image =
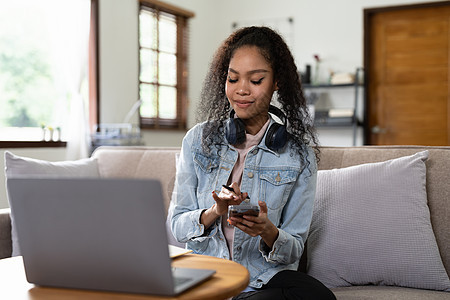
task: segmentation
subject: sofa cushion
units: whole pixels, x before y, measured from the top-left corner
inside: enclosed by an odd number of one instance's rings
[[[447,183],[450,182],[450,146],[403,146],[370,146],[348,147],[321,147],[321,158],[318,166],[320,170],[326,170],[336,168],[342,168],[367,163],[382,162],[388,160],[411,155],[421,151],[427,150],[429,153],[429,157],[426,162],[427,175],[426,179],[427,203],[430,210],[432,226],[443,262],[448,274],[450,275],[450,233],[450,204],[450,185]]]
[[[354,286],[350,287],[340,287],[331,289],[337,299],[365,299],[388,300],[448,300],[450,296],[448,292],[428,290],[410,288],[387,286]]]
[[[119,178],[155,179],[160,181],[162,185],[166,216],[174,186],[176,170],[176,155],[180,152],[180,148],[170,147],[165,148],[161,147],[126,147],[128,146],[119,147],[103,146],[96,149],[92,155],[98,162],[100,177]]]
[[[450,281],[443,265],[431,225],[426,192],[426,171],[425,162],[428,157],[428,150],[413,155],[382,162],[366,164],[339,169],[318,171],[317,193],[307,250],[308,263],[307,272],[330,288],[343,286],[362,285],[394,285],[398,286],[450,291]]]
[[[9,151],[5,151],[5,167],[6,183],[8,178],[29,176],[36,177],[50,176],[65,177],[99,177],[99,174],[97,164],[97,160],[92,158],[88,158],[75,161],[70,161],[52,162],[30,158],[22,157],[15,155]],[[11,222],[12,256],[21,255],[15,226],[13,212],[11,218]]]

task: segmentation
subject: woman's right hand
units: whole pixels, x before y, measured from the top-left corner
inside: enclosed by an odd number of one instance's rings
[[[223,187],[218,196],[215,191],[211,192],[213,197],[217,204],[213,207],[214,213],[218,215],[218,216],[227,214],[229,205],[239,205],[243,200],[247,198],[248,193],[241,193],[240,189],[237,183],[233,182],[230,187],[233,191]]]
[[[248,193],[241,193],[238,184],[234,182],[230,187],[235,191],[231,191],[225,188],[222,188],[219,194],[214,191],[212,192],[212,196],[216,203],[210,208],[202,212],[200,221],[207,229],[214,223],[216,219],[222,215],[226,215],[228,211],[228,205],[239,205],[243,200],[247,198]]]

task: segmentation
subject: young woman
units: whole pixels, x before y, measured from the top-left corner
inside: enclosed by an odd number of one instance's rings
[[[250,272],[250,283],[248,288],[233,299],[335,299],[331,291],[315,279],[297,271],[300,258],[303,252],[311,220],[316,186],[316,176],[317,140],[313,130],[293,57],[280,35],[266,27],[246,27],[238,30],[225,40],[215,55],[204,84],[198,115],[205,121],[192,128],[185,136],[177,168],[175,190],[170,209],[172,231],[177,241],[186,243],[188,248],[196,253],[231,259],[245,266]],[[253,204],[259,207],[259,214],[255,216],[227,217],[229,205]]]

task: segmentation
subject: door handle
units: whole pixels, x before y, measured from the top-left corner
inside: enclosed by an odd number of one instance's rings
[[[376,125],[371,128],[371,132],[374,134],[382,134],[387,132],[386,128],[381,128],[380,126]]]

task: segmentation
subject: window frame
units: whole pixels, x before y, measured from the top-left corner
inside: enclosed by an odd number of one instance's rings
[[[166,129],[185,130],[187,127],[187,108],[188,104],[187,93],[188,71],[187,65],[188,51],[188,22],[189,18],[194,17],[194,13],[172,5],[155,0],[140,0],[138,14],[140,14],[141,10],[149,9],[155,12],[159,16],[160,13],[166,13],[174,16],[176,20],[177,32],[176,43],[177,41],[176,49],[177,81],[175,87],[177,92],[176,103],[176,119],[155,118],[142,117],[139,110],[139,123],[141,129]],[[139,42],[138,49],[139,70],[141,70],[140,51],[142,48]],[[142,81],[138,77],[138,83],[139,87],[143,83],[148,83]],[[138,28],[138,35],[140,38],[140,25]],[[158,81],[154,86],[159,87]],[[158,100],[157,106],[160,105]]]
[[[99,44],[98,46],[99,40],[99,0],[91,0],[90,26],[89,47],[89,64],[88,68],[89,94],[89,123],[91,128],[99,122],[99,89]],[[0,148],[29,148],[60,147],[66,147],[68,142],[62,141],[43,141],[0,141]]]

